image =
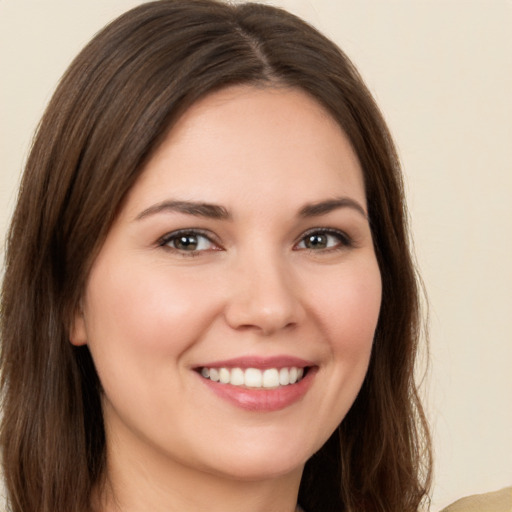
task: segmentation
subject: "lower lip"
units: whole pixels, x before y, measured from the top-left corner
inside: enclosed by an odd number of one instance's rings
[[[272,389],[256,388],[250,388],[219,383],[205,378],[200,375],[199,376],[203,383],[209,387],[216,395],[242,409],[259,412],[269,412],[281,410],[298,402],[303,398],[311,386],[315,373],[315,368],[309,368],[305,376],[297,383]]]

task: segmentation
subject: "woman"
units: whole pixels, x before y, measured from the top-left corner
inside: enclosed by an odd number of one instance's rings
[[[144,4],[116,20],[93,39],[66,72],[41,122],[27,165],[9,235],[2,300],[3,465],[11,510],[27,512],[142,510],[294,510],[298,502],[305,511],[376,510],[416,511],[428,492],[430,469],[429,436],[413,377],[419,327],[417,286],[410,256],[400,169],[388,130],[366,87],[346,56],[313,28],[286,12],[263,5],[231,6],[207,0],[163,1]]]

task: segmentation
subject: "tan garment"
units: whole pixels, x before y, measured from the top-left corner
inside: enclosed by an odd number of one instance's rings
[[[440,512],[512,512],[512,486],[498,491],[482,494],[470,496],[460,499]]]

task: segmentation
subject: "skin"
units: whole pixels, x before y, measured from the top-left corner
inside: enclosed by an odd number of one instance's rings
[[[70,338],[74,345],[88,344],[104,389],[103,406],[107,437],[107,486],[98,495],[100,510],[132,512],[171,510],[281,512],[294,510],[304,463],[327,439],[346,414],[357,394],[367,370],[381,299],[381,281],[366,212],[366,200],[361,167],[343,131],[317,102],[299,90],[237,86],[207,96],[184,114],[155,154],[131,191],[92,268],[80,310],[76,315]],[[266,357],[285,355],[310,360],[315,370],[306,394],[289,406],[275,411],[248,411],[215,395],[196,370],[199,364],[250,355]],[[190,201],[219,205],[230,218],[215,218],[161,206],[167,201]],[[200,228],[195,251],[184,250],[168,233]],[[300,214],[306,206],[340,199],[344,200],[313,215]],[[312,229],[320,244],[307,244]],[[327,228],[341,233],[323,233]]]

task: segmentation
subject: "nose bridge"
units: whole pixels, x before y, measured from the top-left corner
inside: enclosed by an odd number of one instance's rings
[[[301,306],[291,270],[284,254],[274,248],[268,247],[260,249],[239,254],[232,274],[230,299],[226,309],[226,318],[231,327],[236,328],[254,329],[268,335],[280,329],[296,324],[300,318]]]

